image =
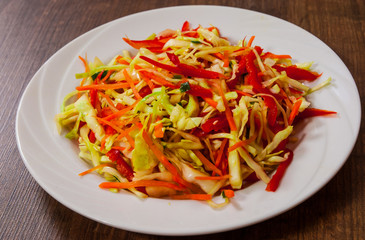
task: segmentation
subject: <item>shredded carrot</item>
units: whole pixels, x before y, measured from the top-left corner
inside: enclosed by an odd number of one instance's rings
[[[222,174],[221,170],[219,169],[210,161],[198,150],[193,150],[194,153],[206,167],[208,169],[212,171],[213,171],[221,176]]]
[[[160,121],[155,125],[154,130],[154,137],[158,138],[162,138],[164,135],[163,129],[163,125],[159,118],[156,120]]]
[[[118,126],[112,122],[104,119],[105,118],[97,118],[99,117],[96,118],[100,123],[108,125],[117,131],[117,132],[122,133],[123,131],[123,129],[122,129]]]
[[[220,84],[215,84],[217,87],[219,91],[221,97],[223,101],[225,108],[225,114],[230,127],[231,131],[236,131],[237,129],[236,125],[234,121],[232,113],[228,105],[228,103],[225,97],[222,87],[221,88]]]
[[[146,143],[157,158],[167,169],[167,170],[171,172],[174,177],[176,177],[177,180],[185,185],[190,185],[183,179],[182,179],[177,170],[175,166],[171,164],[167,158],[159,148],[154,144],[152,140],[149,136],[147,132],[144,130],[143,129],[142,135]]]
[[[293,58],[289,55],[280,55],[274,54],[270,52],[265,53],[262,57],[262,58],[266,58],[281,59],[289,59]]]
[[[121,82],[122,83],[104,84],[95,84],[91,85],[81,86],[76,87],[76,90],[80,91],[96,89],[101,90],[113,89],[117,89],[128,88],[130,86],[129,83]]]
[[[122,56],[118,56],[116,59],[116,61],[120,64],[129,65],[130,63],[124,59],[123,58]]]
[[[254,42],[255,36],[252,36],[249,40],[247,44],[247,47],[251,47],[253,40]]]
[[[133,149],[135,147],[135,143],[134,139],[130,136],[128,132],[123,132],[119,134],[121,135],[120,136],[125,137]],[[119,136],[118,137],[117,139],[120,139]]]
[[[228,152],[230,152],[238,148],[246,145],[250,143],[256,139],[257,135],[257,131],[256,130],[253,136],[251,136],[251,138],[244,140],[238,142],[228,148]]]
[[[222,143],[218,151],[217,157],[215,162],[215,166],[219,166],[222,159],[223,154],[224,152],[225,146],[228,141],[228,139],[226,138],[224,139],[223,139]]]
[[[109,135],[105,135],[101,140],[100,147],[100,151],[103,151],[105,147],[106,140],[108,136]]]
[[[195,179],[200,180],[220,180],[227,179],[231,176],[229,175],[224,175],[220,176],[196,176]]]
[[[139,71],[146,76],[147,77],[148,77],[156,82],[161,85],[173,88],[176,88],[175,85],[161,77],[154,74],[150,72],[146,71],[142,69]]]
[[[87,55],[85,55],[85,58],[82,58],[80,55],[79,58],[83,63],[85,68],[85,72],[89,72],[89,66],[87,62]]]
[[[140,71],[140,75],[143,80],[143,82],[144,80],[152,91],[155,87],[151,80],[142,73]],[[138,65],[133,66],[136,67],[134,68],[138,70],[136,71],[143,69],[143,68]]]
[[[110,108],[113,112],[118,112],[119,110],[115,107],[113,102],[112,101],[109,96],[101,92],[98,92],[98,94],[99,94],[103,97],[104,97],[108,104]]]
[[[250,96],[251,98],[252,94],[239,90],[233,90],[235,91],[239,94],[246,96]]]
[[[203,98],[209,105],[215,108],[217,108],[218,103],[211,98]]]
[[[185,194],[183,195],[175,195],[169,196],[173,199],[178,200],[198,200],[203,201],[210,200],[212,199],[212,195],[208,194]]]
[[[105,82],[110,76],[114,71],[113,70],[109,70],[103,79],[101,79],[101,82]]]
[[[290,125],[292,124],[296,115],[298,114],[300,106],[301,106],[302,100],[300,99],[301,100],[297,100],[293,105],[293,107],[289,116],[288,123]]]
[[[123,75],[124,75],[126,80],[130,86],[133,92],[135,97],[138,99],[142,99],[142,98],[138,92],[133,82],[133,81],[128,73],[126,69],[123,70]]]
[[[138,180],[140,181],[124,182],[104,182],[99,185],[99,187],[104,189],[109,188],[113,188],[124,189],[140,187],[153,186],[167,187],[172,189],[180,191],[184,189],[183,188],[172,183],[163,181],[151,180]]]
[[[234,197],[235,195],[234,191],[229,189],[225,189],[221,192],[223,193],[225,197],[230,198]]]
[[[114,118],[120,117],[134,108],[134,106],[139,102],[137,101],[131,105],[120,110],[119,111],[109,115],[102,119],[106,120],[110,120]]]
[[[224,56],[223,54],[224,58],[223,60],[224,62],[223,67],[229,67],[229,60],[228,51],[224,51]]]
[[[118,146],[114,146],[110,148],[112,149],[116,149],[122,152],[127,148],[119,146]]]
[[[92,172],[98,169],[105,167],[113,167],[113,165],[111,164],[102,164],[98,165],[81,173],[79,173],[79,176],[83,176]]]

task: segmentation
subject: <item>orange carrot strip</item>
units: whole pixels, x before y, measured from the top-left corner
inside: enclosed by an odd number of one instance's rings
[[[215,166],[219,166],[219,165],[221,161],[225,146],[228,141],[228,139],[226,138],[224,139],[223,139],[222,143],[218,151],[217,157],[215,162]]]
[[[99,117],[96,118],[100,123],[108,125],[114,129],[118,132],[120,133],[123,132],[123,129],[122,129],[110,121],[106,120],[103,118],[97,118]]]
[[[109,135],[105,135],[101,140],[100,146],[101,144],[100,149],[100,151],[103,151],[105,147],[106,139],[108,136]]]
[[[146,143],[154,154],[158,159],[167,169],[175,178],[178,182],[186,186],[190,186],[190,184],[183,179],[181,177],[178,172],[178,171],[175,166],[170,163],[168,159],[158,147],[154,144],[152,140],[149,136],[147,132],[144,130],[143,129],[142,135]]]
[[[252,94],[239,90],[233,90],[235,91],[239,94],[246,96],[250,96],[251,98]]]
[[[296,115],[298,114],[300,106],[302,102],[301,98],[300,100],[296,101],[293,106],[292,110],[289,116],[288,123],[290,125],[292,124]]]
[[[224,51],[224,56],[223,54],[224,58],[223,60],[224,62],[223,67],[229,67],[229,62],[228,51]]]
[[[120,110],[119,111],[109,115],[108,116],[103,118],[105,120],[110,120],[114,118],[120,117],[134,108],[134,107],[138,102],[137,100],[136,102],[129,106]]]
[[[290,59],[293,58],[289,55],[280,55],[274,54],[270,52],[265,53],[262,57],[262,58],[266,58],[281,59],[288,59],[286,58]]]
[[[102,123],[110,126],[114,129],[121,135],[123,135],[123,137],[126,137],[131,146],[134,148],[135,144],[134,139],[130,136],[129,136],[128,132],[125,131],[121,128],[115,124],[102,118],[97,118],[98,121]],[[118,137],[119,139],[119,136]]]
[[[107,102],[110,108],[113,112],[117,112],[119,111],[114,105],[112,101],[109,96],[101,92],[98,92],[98,94],[99,94],[106,99]]]
[[[228,152],[230,152],[238,148],[246,145],[250,143],[255,140],[257,136],[257,132],[256,131],[252,137],[251,135],[251,138],[244,140],[238,142],[228,148]]]
[[[101,90],[114,89],[128,88],[130,85],[128,83],[122,82],[123,83],[106,84],[101,84],[89,85],[76,87],[76,90],[81,91],[95,89]]]
[[[113,70],[109,70],[105,76],[101,81],[104,82],[107,80],[114,71]]]
[[[214,53],[213,55],[221,60],[224,60],[224,55],[222,53],[216,52],[218,53]]]
[[[133,92],[135,97],[138,99],[142,99],[142,98],[138,92],[133,82],[133,81],[129,75],[126,69],[123,70],[123,75],[125,76],[126,80],[130,86]]]
[[[173,88],[175,88],[175,85],[161,77],[154,74],[150,72],[146,71],[142,69],[142,70],[139,71],[144,73],[141,73],[153,80],[161,85]]]
[[[225,189],[221,192],[223,193],[225,197],[230,198],[234,197],[235,195],[234,191],[229,189]]]
[[[124,59],[123,58],[122,56],[118,56],[116,59],[116,61],[120,64],[129,65],[129,62]]]
[[[126,147],[114,146],[110,149],[116,149],[122,152],[126,149],[124,148]]]
[[[89,72],[89,67],[86,59],[86,55],[85,58],[82,58],[80,55],[79,58],[83,63],[85,68],[85,72]]]
[[[201,161],[207,168],[209,170],[213,171],[221,176],[222,176],[222,173],[220,169],[219,169],[211,162],[198,150],[193,150],[194,153]]]
[[[162,138],[164,135],[163,129],[163,125],[162,123],[159,118],[156,120],[161,122],[159,122],[157,123],[154,128],[154,137],[158,138]]]
[[[116,140],[120,140],[121,138],[126,137],[127,140],[133,149],[135,147],[135,143],[134,139],[130,136],[128,132],[121,132],[119,136],[118,136]]]
[[[83,176],[92,172],[98,169],[109,166],[109,167],[113,167],[113,165],[111,164],[101,164],[99,165],[98,165],[81,173],[77,174],[80,176]]]
[[[225,108],[225,114],[230,127],[231,131],[236,131],[237,129],[236,125],[234,121],[232,113],[228,105],[228,103],[225,97],[222,87],[221,88],[220,84],[216,84],[217,87],[219,91],[220,95],[222,98]]]
[[[252,36],[249,40],[247,44],[247,47],[251,47],[253,40],[254,42],[255,36]]]
[[[227,179],[231,176],[227,175],[224,175],[220,176],[196,176],[195,179],[200,180],[220,180]]]
[[[217,107],[218,103],[211,98],[203,98],[208,104],[215,108]]]
[[[143,80],[143,82],[144,80],[152,91],[155,87],[151,80],[142,73],[140,71],[140,75]],[[138,70],[143,69],[143,68],[138,65],[133,66]]]
[[[175,195],[169,196],[173,199],[178,200],[196,200],[203,201],[210,200],[212,199],[212,195],[208,194],[185,194],[183,195]]]
[[[99,187],[104,189],[111,188],[125,189],[132,188],[140,187],[153,186],[167,187],[173,189],[180,191],[184,189],[172,183],[168,182],[153,180],[138,180],[140,181],[124,182],[104,182],[99,185]]]

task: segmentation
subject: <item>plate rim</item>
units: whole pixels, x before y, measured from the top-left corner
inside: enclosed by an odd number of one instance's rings
[[[333,179],[333,178],[347,161],[357,141],[361,123],[361,101],[356,83],[347,67],[342,60],[330,47],[317,37],[308,31],[286,20],[264,13],[252,10],[227,6],[209,5],[186,5],[182,6],[176,6],[160,8],[138,12],[118,18],[98,26],[81,34],[56,51],[52,56],[48,58],[36,72],[28,83],[20,99],[16,113],[16,119],[15,128],[17,147],[24,163],[27,169],[39,185],[50,195],[56,200],[66,207],[83,216],[98,222],[114,227],[130,231],[157,235],[181,236],[206,234],[209,233],[214,233],[236,229],[240,227],[246,227],[272,218],[292,209],[315,194],[329,182]],[[181,233],[174,234],[169,232],[165,233],[161,232],[146,232],[135,229],[120,228],[122,227],[106,222],[104,222],[87,214],[81,212],[71,206],[67,202],[65,199],[59,199],[54,196],[49,188],[41,181],[37,178],[33,168],[31,167],[22,150],[22,146],[19,134],[19,118],[21,107],[29,87],[33,80],[47,65],[52,58],[53,58],[63,50],[83,36],[90,33],[106,27],[106,26],[119,20],[137,15],[142,15],[148,12],[153,12],[162,11],[179,8],[193,8],[223,8],[247,11],[255,14],[268,16],[270,18],[274,18],[296,27],[297,28],[305,32],[323,43],[334,53],[343,64],[352,78],[354,84],[357,91],[357,95],[359,99],[359,115],[360,117],[358,123],[355,127],[356,136],[353,141],[348,151],[346,159],[342,161],[341,165],[334,174],[321,184],[316,187],[311,194],[307,195],[288,208],[282,210],[268,216],[264,219],[258,219],[246,225],[236,223],[236,225],[215,231],[211,231],[207,230],[202,232],[194,232],[186,234]]]

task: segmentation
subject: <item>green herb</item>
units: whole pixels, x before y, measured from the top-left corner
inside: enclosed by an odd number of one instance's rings
[[[96,73],[91,76],[94,81],[98,76],[100,73],[101,72],[98,72]],[[103,71],[100,78],[102,79],[106,76],[108,71]]]
[[[192,40],[191,42],[196,44],[200,44],[201,42],[197,40]]]
[[[187,91],[190,90],[190,86],[189,82],[185,82],[180,85],[180,90],[182,93]]]
[[[226,196],[224,191],[222,191],[222,196],[223,198],[227,198],[227,196]]]

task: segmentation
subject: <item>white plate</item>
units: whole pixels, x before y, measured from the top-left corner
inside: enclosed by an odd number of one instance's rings
[[[349,71],[339,57],[321,41],[306,31],[292,24],[274,17],[251,11],[235,8],[212,6],[185,6],[160,9],[135,14],[110,22],[84,34],[68,44],[51,57],[38,71],[28,85],[20,102],[17,114],[16,129],[18,147],[26,166],[32,175],[45,191],[67,207],[93,220],[122,229],[144,233],[164,235],[189,235],[211,233],[243,227],[268,219],[292,208],[311,196],[327,183],[337,172],[347,159],[355,143],[359,129],[361,113],[359,95],[354,81]],[[302,142],[295,150],[295,158],[287,172],[278,191],[274,193],[266,192],[264,184],[258,183],[246,189],[237,192],[232,204],[223,209],[214,210],[203,202],[153,199],[141,200],[125,192],[117,194],[98,188],[103,179],[92,173],[82,178],[77,175],[89,167],[78,156],[78,150],[74,143],[57,134],[53,119],[58,112],[63,97],[75,88],[79,81],[74,79],[74,74],[83,71],[83,66],[77,56],[88,54],[88,58],[92,59],[97,56],[106,62],[124,49],[131,49],[121,39],[126,35],[133,39],[142,39],[167,28],[175,29],[180,28],[186,19],[195,27],[199,24],[206,27],[211,24],[218,27],[223,35],[228,37],[231,42],[235,43],[246,36],[256,35],[254,44],[274,53],[292,55],[297,62],[314,61],[316,70],[323,72],[322,81],[332,76],[333,84],[309,97],[314,107],[337,111],[339,117],[311,119],[299,133]]]

